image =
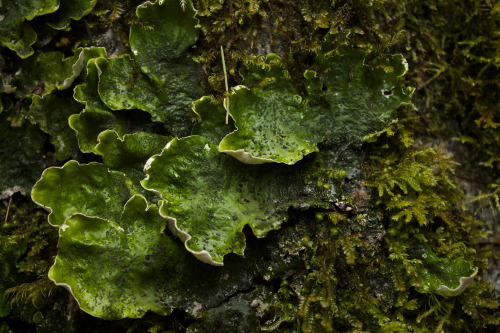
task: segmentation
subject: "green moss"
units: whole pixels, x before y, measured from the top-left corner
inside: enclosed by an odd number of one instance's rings
[[[1,309],[7,309],[7,313],[2,311],[2,317],[10,313],[16,316],[22,316],[34,310],[44,302],[46,298],[54,289],[53,284],[47,284],[48,280],[43,278],[38,280],[39,276],[45,275],[52,262],[51,255],[54,251],[57,240],[57,234],[46,222],[46,214],[24,198],[17,195],[7,200],[2,201],[0,212],[2,219],[0,226],[0,236],[2,240],[0,250],[2,262],[7,266],[7,275],[3,275],[0,292],[2,296]],[[19,303],[26,303],[25,309]],[[4,269],[1,274],[6,274]]]

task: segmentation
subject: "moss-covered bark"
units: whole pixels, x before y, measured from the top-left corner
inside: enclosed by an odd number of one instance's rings
[[[407,332],[477,332],[498,330],[499,320],[500,158],[499,109],[500,85],[500,6],[496,1],[412,0],[315,0],[165,0],[143,5],[136,16],[139,0],[76,1],[72,9],[54,2],[33,1],[27,9],[11,0],[0,3],[0,45],[0,172],[0,295],[0,332],[150,331],[199,332]],[[124,172],[138,188],[146,158],[159,150],[142,149],[142,140],[129,144],[126,135],[161,139],[192,134],[206,136],[214,145],[235,128],[232,120],[224,124],[226,100],[232,101],[226,88],[243,84],[257,92],[290,90],[303,99],[303,108],[322,108],[323,99],[311,97],[335,93],[334,87],[305,83],[304,71],[321,83],[335,69],[316,65],[325,54],[345,56],[345,45],[367,55],[365,66],[394,71],[385,54],[401,54],[408,62],[409,71],[398,83],[414,90],[410,104],[399,108],[396,119],[380,130],[374,127],[359,143],[337,137],[324,139],[295,168],[304,168],[305,186],[297,191],[297,203],[286,211],[287,221],[258,240],[248,228],[242,229],[246,243],[245,258],[228,253],[223,271],[189,257],[171,274],[169,282],[155,280],[162,286],[153,297],[173,311],[165,317],[149,312],[141,318],[109,321],[83,313],[73,295],[47,278],[49,269],[59,251],[57,230],[47,222],[47,215],[32,203],[29,192],[45,167],[62,165],[69,158],[81,163],[104,162],[102,167]],[[175,17],[157,15],[160,6],[175,6]],[[183,244],[168,231],[164,232],[177,251],[183,251]],[[347,87],[355,77],[354,68],[343,73]],[[213,282],[208,288],[196,281],[206,273]],[[344,115],[347,133],[357,120]],[[146,199],[154,204],[162,198],[146,192]],[[84,200],[67,209],[80,213],[77,207],[92,202]],[[193,6],[197,17],[181,18]],[[85,221],[110,219],[96,214]],[[201,95],[209,96],[195,102],[193,111],[188,105]],[[81,248],[67,237],[68,248]],[[175,301],[169,298],[169,288],[175,288]],[[106,49],[85,49],[89,62],[81,48],[95,46]],[[299,205],[312,199],[322,204]],[[112,65],[126,59],[128,67]],[[111,132],[115,145],[106,146]],[[277,189],[286,197],[286,184]],[[171,229],[184,241],[182,231]],[[199,219],[218,218],[216,213]],[[203,184],[210,189],[222,184]],[[190,29],[176,29],[188,23]]]

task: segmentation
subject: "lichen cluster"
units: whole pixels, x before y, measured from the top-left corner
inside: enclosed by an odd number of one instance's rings
[[[82,326],[93,331],[282,332],[474,332],[492,330],[499,326],[498,294],[483,278],[495,273],[490,264],[498,257],[499,168],[498,101],[500,86],[498,27],[500,23],[500,5],[488,0],[458,4],[454,1],[387,1],[183,0],[145,1],[82,0],[70,2],[39,0],[24,4],[7,0],[0,3],[0,157],[0,219],[0,332],[37,331],[78,331]],[[490,235],[478,218],[489,221]],[[29,196],[51,214],[37,208]]]

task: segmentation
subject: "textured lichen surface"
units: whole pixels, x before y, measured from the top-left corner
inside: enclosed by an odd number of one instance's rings
[[[437,257],[430,248],[415,248],[415,257],[422,262],[417,265],[420,272],[418,277],[419,283],[416,289],[420,292],[436,293],[440,295],[449,297],[458,295],[462,293],[472,281],[473,277],[477,274],[478,269],[473,267],[469,263],[462,259],[442,258]]]
[[[112,110],[135,109],[140,109],[152,113],[154,121],[161,122],[166,120],[165,117],[156,112],[162,102],[155,93],[155,88],[151,81],[144,75],[138,69],[129,55],[124,56],[107,60],[104,58],[97,59],[96,64],[100,73],[99,78],[99,94],[104,103]]]
[[[496,37],[500,8],[494,1],[473,2],[406,0],[357,1],[219,0],[136,0],[14,1],[0,1],[0,283],[0,331],[71,332],[85,330],[96,332],[264,332],[471,332],[494,331],[499,323],[498,295],[487,281],[499,284],[492,268],[498,256],[495,225],[489,235],[478,220],[498,222],[498,146],[499,48]]]
[[[98,0],[78,0],[74,1],[61,1],[58,10],[47,18],[48,20],[47,24],[51,27],[55,29],[64,29],[68,28],[72,20],[80,20],[86,15],[90,13],[96,4]]]
[[[73,131],[67,124],[67,119],[73,114],[78,114],[81,110],[81,105],[73,99],[71,95],[61,95],[52,94],[42,97],[37,95],[33,96],[33,101],[30,107],[30,116],[40,127],[44,132],[50,135],[50,141],[54,146],[56,151],[54,157],[58,160],[66,160],[75,156],[78,150],[78,143]],[[51,112],[46,112],[46,110],[51,110]]]
[[[70,290],[83,310],[95,316],[106,319],[114,319],[143,317],[148,310],[164,315],[170,313],[173,308],[181,308],[196,316],[203,310],[212,308],[237,290],[249,287],[251,278],[268,270],[278,269],[286,264],[279,259],[271,263],[265,263],[260,260],[262,255],[269,255],[269,250],[265,247],[258,249],[254,248],[249,251],[250,258],[245,260],[229,260],[227,267],[224,269],[207,266],[194,258],[184,250],[183,246],[163,232],[167,221],[160,216],[156,205],[149,205],[142,195],[134,195],[126,204],[121,216],[116,220],[108,220],[96,217],[91,217],[78,213],[71,216],[60,230],[60,238],[56,260],[49,272],[49,278]],[[194,284],[191,281],[202,274],[204,278]]]
[[[233,91],[230,101],[230,115],[234,118],[237,130],[227,136],[221,141],[219,149],[247,163],[279,162],[289,164],[293,164],[311,152],[318,151],[317,144],[324,140],[334,140],[342,136],[342,142],[359,144],[364,136],[372,132],[380,130],[392,120],[398,107],[404,103],[409,103],[410,99],[397,81],[407,70],[407,65],[402,56],[395,56],[388,59],[386,68],[371,68],[365,65],[363,52],[346,48],[341,51],[341,55],[327,55],[319,53],[316,63],[304,75],[306,79],[305,88],[308,94],[304,99],[298,94],[298,89],[282,83],[274,88],[250,89],[238,86]],[[283,78],[270,77],[276,81]]]
[[[145,132],[138,132],[131,134],[125,134],[122,139],[117,132],[109,130],[100,133],[98,137],[99,144],[96,147],[96,152],[103,157],[103,163],[113,170],[124,172],[127,177],[138,181],[144,178],[143,168],[145,163],[151,156],[160,152],[171,139],[169,136],[163,136],[158,134]]]
[[[0,14],[2,15],[1,36],[0,43],[4,46],[16,52],[21,58],[25,58],[33,54],[33,50],[31,46],[36,40],[37,36],[36,32],[25,20],[31,20],[37,16],[51,13],[57,10],[59,6],[59,0],[46,0],[32,1],[28,3],[22,3],[12,0],[3,1],[0,7]]]
[[[78,301],[81,308],[95,316],[107,319],[117,319],[125,317],[141,317],[149,310],[165,315],[171,310],[159,301],[158,287],[164,279],[166,262],[169,256],[166,237],[162,232],[165,227],[165,221],[158,215],[156,206],[148,206],[144,197],[134,195],[125,205],[121,216],[114,221],[75,213],[65,221],[65,227],[60,229],[59,251],[54,265],[49,272],[49,277],[58,284],[67,286]]]
[[[138,192],[129,179],[121,172],[109,170],[106,166],[94,162],[84,166],[73,160],[68,162],[62,167],[52,167],[45,170],[41,178],[34,186],[32,192],[33,201],[44,207],[50,212],[49,221],[52,225],[62,225],[73,213],[80,213],[88,216],[115,219],[121,215],[122,207],[131,195]]]
[[[165,201],[160,208],[160,214],[169,220],[170,228],[186,243],[186,248],[201,260],[218,265],[223,265],[223,256],[229,253],[243,255],[245,247],[245,238],[242,231],[245,225],[249,225],[255,235],[261,239],[271,230],[277,229],[287,218],[287,210],[292,207],[304,209],[315,206],[326,207],[329,198],[322,198],[311,188],[307,188],[305,177],[307,166],[301,165],[295,168],[282,168],[254,166],[246,167],[231,157],[220,153],[215,145],[210,144],[208,140],[198,136],[192,136],[187,138],[171,141],[163,151],[149,160],[145,168],[148,177],[141,183],[145,188],[159,193]]]
[[[184,2],[183,7],[172,1],[164,1],[157,3],[146,2],[137,8],[136,12],[139,22],[131,26],[130,35],[131,48],[142,71],[159,84],[175,91],[180,88],[176,84],[187,85],[190,80],[189,76],[197,67],[184,55],[197,41],[199,33],[197,26],[198,21],[195,17],[195,11],[190,2]],[[182,96],[176,96],[176,100],[182,99]]]
[[[193,102],[193,109],[201,119],[201,121],[193,126],[191,135],[199,135],[209,140],[213,144],[217,144],[228,134],[233,130],[233,125],[225,122],[226,115],[226,111],[222,104],[213,102],[207,95],[201,99]]]
[[[191,103],[202,95],[199,83],[201,79],[201,70],[199,65],[194,62],[187,53],[198,39],[199,32],[197,26],[198,21],[195,17],[195,12],[190,1],[179,2],[173,1],[162,1],[155,3],[146,2],[137,8],[138,23],[132,25],[130,31],[130,46],[140,68],[155,84],[162,104],[157,108],[166,114],[160,120],[171,124],[172,132],[176,135],[188,135],[191,128],[183,122],[189,122],[188,114]],[[152,120],[156,121],[154,113]]]
[[[127,133],[127,120],[115,113],[102,101],[98,92],[99,76],[96,61],[99,58],[94,58],[89,60],[86,66],[85,77],[82,83],[78,85],[74,88],[74,96],[75,100],[85,105],[85,107],[79,114],[71,115],[68,119],[68,124],[76,133],[80,150],[85,153],[95,152],[95,147],[97,144],[98,135],[105,130],[113,130],[122,135]]]

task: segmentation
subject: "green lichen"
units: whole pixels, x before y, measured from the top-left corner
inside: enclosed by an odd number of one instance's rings
[[[78,114],[81,110],[81,105],[73,99],[71,95],[65,94],[50,94],[43,97],[36,95],[32,99],[33,101],[30,107],[29,114],[30,118],[36,122],[44,132],[50,135],[50,141],[54,146],[56,151],[54,157],[58,160],[64,161],[72,157],[76,157],[78,150],[78,143],[74,133],[68,125],[66,120],[73,114]]]
[[[111,110],[140,109],[151,113],[153,121],[160,122],[165,122],[168,116],[161,107],[162,101],[157,93],[157,89],[149,78],[142,74],[129,55],[110,59],[100,58],[96,59],[96,63],[99,73],[99,95],[102,100]]]
[[[68,162],[62,167],[52,167],[45,170],[40,179],[32,189],[32,200],[50,212],[49,221],[52,225],[61,226],[73,213],[81,213],[91,217],[100,217],[113,220],[118,218],[122,212],[122,207],[137,190],[129,179],[123,173],[110,170],[105,166],[95,162],[88,164],[80,164],[73,160]]]
[[[86,15],[90,13],[96,4],[98,0],[79,0],[70,2],[62,1],[57,11],[51,15],[47,17],[48,22],[47,23],[49,26],[55,29],[67,29],[70,25],[71,20],[79,20]]]
[[[402,103],[409,103],[409,98],[396,79],[406,72],[406,64],[400,55],[379,60],[389,63],[383,68],[371,68],[364,64],[364,52],[346,48],[341,51],[341,55],[323,53],[319,53],[315,64],[304,73],[305,79],[304,85],[307,94],[303,99],[299,94],[298,89],[270,75],[265,78],[278,83],[259,89],[250,89],[239,86],[234,89],[230,101],[229,114],[234,118],[237,130],[228,135],[221,141],[219,149],[247,163],[279,162],[289,164],[293,164],[309,153],[318,151],[317,144],[325,140],[340,140],[345,144],[357,144],[364,135],[380,129],[392,119],[395,111]]]
[[[198,100],[193,102],[193,108],[197,115],[201,118],[199,122],[193,126],[191,135],[198,135],[209,139],[211,144],[217,144],[228,134],[232,131],[233,127],[225,122],[226,111],[222,104],[214,102],[211,98],[206,96]]]
[[[166,223],[156,212],[157,206],[148,206],[144,197],[134,195],[126,204],[120,218],[116,221],[87,216],[82,214],[75,214],[65,221],[65,227],[60,229],[59,252],[48,276],[58,284],[68,287],[84,311],[105,319],[116,319],[126,317],[134,318],[143,316],[148,309],[166,316],[170,309],[160,302],[158,290],[165,273],[164,267],[170,255],[166,237],[163,233]],[[106,248],[102,244],[105,239]],[[82,250],[86,255],[82,256]],[[148,281],[145,285],[142,281]]]
[[[40,52],[35,54],[22,62],[21,71],[18,75],[14,77],[13,84],[18,94],[27,94],[46,95],[50,93],[55,89],[63,90],[68,88],[72,83],[80,74],[89,59],[100,55],[105,52],[102,48],[94,48],[90,49],[77,49],[72,57],[64,57],[63,53],[58,51],[50,52]],[[37,91],[33,89],[39,87]]]
[[[138,132],[131,134],[125,134],[122,139],[115,131],[108,130],[100,133],[98,137],[99,144],[96,147],[96,152],[103,157],[103,161],[110,169],[124,172],[128,178],[138,181],[142,180],[146,176],[143,172],[144,165],[151,156],[160,152],[172,138],[153,133],[143,132]]]
[[[447,297],[456,296],[462,293],[472,282],[478,271],[478,268],[471,267],[471,264],[462,259],[438,258],[429,248],[421,247],[413,248],[413,258],[420,261],[415,263],[418,273],[416,279],[419,280],[415,290],[422,292],[435,293]]]
[[[76,115],[71,115],[68,119],[69,126],[76,132],[80,150],[85,153],[95,152],[95,147],[97,143],[98,134],[106,130],[114,130],[122,135],[127,133],[127,119],[119,115],[112,112],[100,98],[98,91],[98,83],[99,81],[98,70],[96,66],[96,58],[89,60],[86,66],[85,77],[81,79],[84,81],[74,88],[74,96],[75,100],[85,105],[85,107],[81,113]]]
[[[22,58],[26,58],[33,54],[32,46],[36,40],[37,34],[30,24],[26,20],[30,21],[36,17],[56,11],[59,6],[59,0],[46,0],[34,1],[27,3],[21,3],[11,0],[2,2],[0,8],[0,15],[2,15],[2,27],[0,31],[1,35],[0,44],[14,51]]]
[[[8,0],[1,3],[0,121],[2,186],[0,248],[9,265],[0,272],[8,285],[3,309],[11,313],[2,319],[1,330],[74,331],[84,328],[95,331],[239,331],[314,332],[343,331],[396,332],[489,331],[499,324],[498,295],[485,280],[495,236],[486,234],[477,220],[498,221],[498,119],[499,71],[497,34],[500,9],[494,1],[457,3],[452,1],[284,1],[246,0],[84,1],[65,3],[37,1],[24,6]],[[258,144],[256,151],[270,150],[275,155],[262,157],[282,162],[261,166],[246,165],[217,151],[220,142],[259,122],[266,131],[251,133],[240,150]],[[208,266],[193,257],[178,238],[163,228],[178,211],[199,251],[208,237],[224,267]],[[248,220],[250,227],[219,217],[220,210],[232,208],[258,216],[268,208],[278,210],[277,224],[254,233],[261,220]],[[60,226],[60,239],[42,211],[20,203],[31,187],[44,168],[51,165],[33,191],[33,198],[54,211],[48,220]],[[269,144],[273,125],[281,136],[296,134],[310,143],[306,148],[299,139],[281,152]],[[141,242],[152,222],[156,227],[154,234],[166,246],[158,251]],[[308,122],[315,131],[304,134],[293,115],[309,115],[314,111],[323,115]],[[48,269],[57,257],[51,276],[74,286],[75,296],[49,282]],[[374,86],[401,95],[393,106],[384,95],[364,95]],[[146,193],[138,181],[147,175],[161,195],[132,196]],[[227,230],[239,240],[231,249],[213,230]],[[147,272],[152,279],[121,281],[126,261],[133,267],[128,274],[136,279]],[[104,318],[142,317],[108,322],[79,311],[78,301],[86,311]],[[400,87],[415,87],[411,107],[399,107],[410,92]],[[151,251],[156,269],[137,259]],[[370,100],[377,101],[377,117],[367,117]],[[401,53],[409,62],[409,71],[403,78],[402,56],[386,56]],[[60,167],[52,157],[77,160]],[[132,250],[109,240],[142,245]],[[229,96],[225,81],[231,86],[245,86]],[[140,304],[139,294],[145,290],[150,301]],[[208,210],[220,198],[218,212]],[[231,184],[240,184],[248,192],[235,190]],[[4,249],[20,245],[19,254]],[[225,120],[227,111],[233,115],[235,122]],[[154,310],[167,316],[144,312],[148,307]],[[173,231],[183,240],[185,235],[174,227]],[[180,137],[165,147],[172,135]],[[95,44],[107,49],[84,48]],[[260,120],[243,119],[251,114]]]
[[[291,207],[304,209],[315,206],[322,207],[328,206],[328,196],[322,197],[320,192],[310,187],[305,178],[309,167],[305,165],[286,169],[273,167],[247,166],[226,155],[222,154],[204,138],[195,136],[186,138],[172,140],[160,154],[152,157],[144,167],[148,177],[140,183],[147,189],[159,193],[165,201],[160,205],[160,214],[169,220],[170,229],[185,243],[187,249],[202,261],[217,265],[223,265],[223,256],[229,253],[236,253],[242,255],[245,248],[245,238],[242,231],[245,225],[249,225],[255,235],[261,239],[271,230],[278,229],[287,219],[287,210]]]

